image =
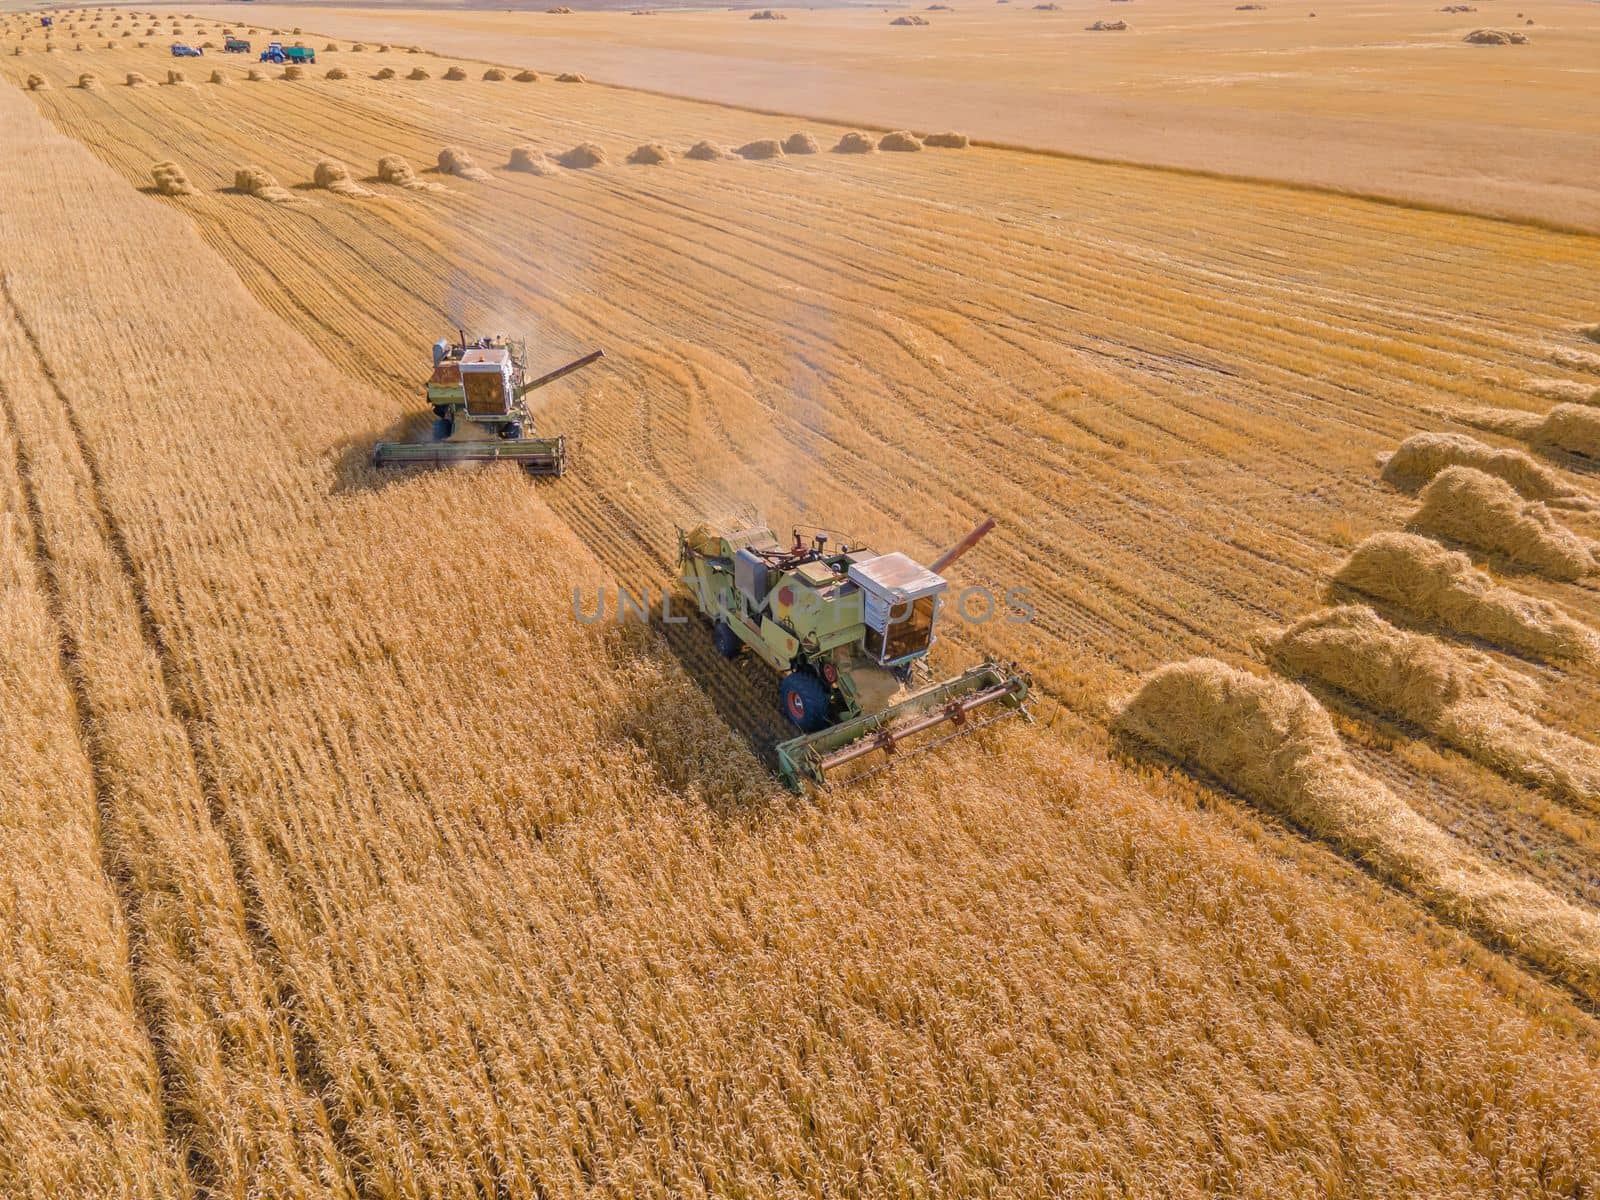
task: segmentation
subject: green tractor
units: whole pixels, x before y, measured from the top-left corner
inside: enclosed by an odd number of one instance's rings
[[[380,466],[442,465],[480,461],[512,461],[534,475],[561,476],[567,463],[564,437],[534,437],[527,395],[605,356],[602,350],[596,351],[529,381],[525,376],[525,345],[500,336],[481,338],[469,343],[463,331],[455,344],[441,338],[433,347],[433,371],[426,388],[426,397],[435,417],[431,440],[417,443],[381,442],[374,449],[374,464]]]
[[[797,528],[787,548],[766,527],[701,525],[679,532],[679,573],[711,625],[711,635],[718,653],[730,659],[747,650],[780,675],[780,708],[801,734],[777,746],[778,771],[789,788],[802,791],[805,782],[825,786],[829,773],[875,753],[894,756],[907,738],[947,724],[964,734],[1007,714],[1025,715],[1030,676],[1009,666],[988,661],[951,680],[912,687],[916,675],[930,676],[925,659],[935,639],[933,630],[948,583],[940,573],[994,527],[988,519],[928,567],[901,553],[880,554],[847,543],[830,550],[825,532],[806,538]],[[971,713],[996,705],[986,720],[971,720]]]

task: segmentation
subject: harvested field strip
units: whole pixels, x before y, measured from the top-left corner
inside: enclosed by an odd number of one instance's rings
[[[14,1195],[43,1193],[69,1178],[86,1190],[149,1198],[188,1195],[188,1183],[176,1162],[162,1110],[161,1081],[142,989],[129,975],[129,913],[138,905],[106,850],[100,807],[110,800],[85,747],[90,740],[76,647],[61,624],[53,572],[34,524],[40,516],[30,462],[14,435],[15,396],[44,382],[26,371],[27,356],[5,318],[0,318],[0,500],[0,621],[8,633],[0,650],[0,807],[5,814],[0,842],[0,914],[9,932],[8,953],[0,958],[0,989],[8,998],[4,1091],[8,1113],[0,1129],[0,1191]]]

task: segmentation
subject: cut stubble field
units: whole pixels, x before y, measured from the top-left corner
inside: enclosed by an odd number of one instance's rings
[[[0,391],[0,603],[18,632],[0,652],[0,735],[25,765],[3,793],[9,1019],[0,1154],[5,1192],[328,1196],[1282,1193],[1581,1194],[1600,1184],[1599,981],[1543,934],[1592,925],[1600,888],[1597,808],[1315,680],[1340,773],[1466,878],[1512,880],[1527,939],[1489,901],[1467,911],[1418,854],[1391,871],[1340,815],[1191,774],[1110,733],[1110,710],[1165,662],[1208,655],[1260,672],[1260,639],[1321,608],[1351,548],[1411,521],[1419,501],[1380,479],[1379,457],[1419,430],[1450,430],[1539,454],[1553,496],[1600,492],[1586,460],[1454,420],[1485,408],[1542,415],[1534,380],[1583,384],[1600,244],[1588,237],[1289,189],[984,148],[832,154],[845,129],[587,84],[482,79],[486,63],[324,46],[304,79],[248,81],[246,63],[208,60],[232,85],[125,87],[126,72],[164,78],[165,45],[2,56]],[[580,623],[572,592],[669,584],[677,524],[751,508],[778,525],[813,520],[924,558],[991,512],[1001,529],[960,564],[957,582],[1033,589],[1034,621],[949,625],[940,664],[1013,656],[1034,672],[1037,714],[845,789],[793,800],[770,780],[774,679],[713,656],[704,628]],[[548,485],[497,469],[379,477],[367,463],[375,440],[419,434],[427,343],[455,327],[529,335],[536,367],[603,345],[603,366],[550,392],[538,428],[569,435],[573,468]],[[1594,749],[1600,666],[1476,637],[1472,653],[1519,679],[1517,720]],[[1474,555],[1518,592],[1600,627],[1600,591]],[[736,147],[807,130],[823,153],[694,159],[695,142]],[[175,160],[190,193],[159,196],[150,169]],[[1600,536],[1592,508],[1559,511],[1582,537]],[[603,152],[590,169],[552,165],[580,145]],[[434,168],[448,146],[476,175]],[[666,162],[626,161],[653,142]]]

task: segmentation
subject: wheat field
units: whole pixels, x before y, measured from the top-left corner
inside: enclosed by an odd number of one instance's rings
[[[1591,384],[1599,241],[1584,235],[1319,192],[983,147],[832,153],[852,128],[573,81],[562,61],[503,64],[355,45],[301,11],[248,31],[318,47],[303,76],[215,52],[166,85],[172,39],[221,43],[222,20],[114,9],[60,12],[51,51],[31,14],[0,18],[0,613],[0,814],[4,916],[0,1193],[36,1196],[495,1196],[1590,1195],[1600,1184],[1599,818],[1590,795],[1480,752],[1438,695],[1413,712],[1341,666],[1263,708],[1245,764],[1163,731],[1175,714],[1119,729],[1166,663],[1213,657],[1231,680],[1276,680],[1261,645],[1347,593],[1485,679],[1515,679],[1517,731],[1600,754],[1596,576],[1550,579],[1499,553],[1404,533],[1419,500],[1383,480],[1381,459],[1418,432],[1448,432],[1536,458],[1550,513],[1574,539],[1600,539],[1593,465],[1558,446],[1468,423],[1483,410],[1542,420],[1550,381]],[[703,626],[578,621],[573,590],[671,588],[677,524],[738,512],[831,526],[925,561],[988,513],[1000,528],[958,565],[959,583],[1031,588],[1032,621],[948,622],[938,666],[1013,657],[1034,674],[1034,723],[1005,723],[850,787],[795,798],[776,786],[766,754],[784,731],[764,667],[716,658]],[[420,435],[428,344],[457,327],[529,335],[535,370],[603,346],[604,363],[541,394],[539,431],[567,434],[573,465],[553,482],[498,468],[379,476],[368,463],[376,440]],[[1356,569],[1373,540],[1441,555],[1409,560],[1495,618]],[[1426,850],[1398,853],[1363,816],[1377,803]],[[821,152],[702,157],[800,133]],[[1458,882],[1488,880],[1518,904],[1458,903]],[[1575,653],[1529,652],[1555,626]]]

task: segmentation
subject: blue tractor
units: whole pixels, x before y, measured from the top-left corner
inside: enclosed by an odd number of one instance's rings
[[[271,42],[266,50],[260,53],[259,61],[280,64],[288,63],[297,64],[315,64],[315,51],[307,47],[301,46],[284,47],[280,42]]]

